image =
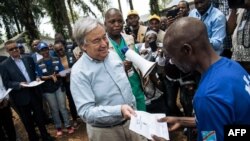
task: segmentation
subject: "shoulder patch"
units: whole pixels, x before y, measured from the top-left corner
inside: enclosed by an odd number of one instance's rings
[[[201,131],[202,136],[202,140],[205,141],[216,141],[216,132],[214,131]]]

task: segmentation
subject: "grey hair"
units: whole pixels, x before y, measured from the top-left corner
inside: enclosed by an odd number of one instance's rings
[[[150,30],[146,32],[145,35],[146,36],[147,36],[151,34],[153,34],[157,36],[157,32],[153,31],[154,30]]]
[[[83,17],[76,21],[75,25],[74,23],[73,32],[73,37],[78,45],[79,46],[80,46],[84,45],[86,41],[85,38],[88,33],[92,30],[94,29],[99,25],[103,26],[104,28],[104,25],[96,19],[94,19],[90,17]]]

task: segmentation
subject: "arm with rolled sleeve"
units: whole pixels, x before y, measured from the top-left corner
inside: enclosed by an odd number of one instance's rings
[[[89,124],[93,125],[104,124],[108,125],[112,125],[112,124],[122,120],[121,105],[105,106],[99,105],[101,106],[97,106],[95,100],[95,95],[92,90],[92,87],[91,82],[85,74],[81,73],[81,71],[77,71],[75,74],[74,70],[71,74],[71,83],[70,85],[72,94],[78,113],[79,116],[85,121]]]

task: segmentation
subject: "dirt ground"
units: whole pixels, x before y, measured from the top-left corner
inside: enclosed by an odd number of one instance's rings
[[[74,133],[69,135],[65,129],[64,132],[63,136],[58,138],[55,137],[56,133],[56,131],[53,124],[50,124],[46,126],[48,131],[51,135],[52,136],[56,138],[56,141],[88,141],[86,130],[86,124],[80,119],[78,119],[78,121],[79,125],[76,128]],[[28,141],[27,134],[23,125],[20,119],[17,114],[13,111],[13,118],[15,126],[15,127],[17,134],[18,141]],[[183,135],[182,131],[178,131],[171,133],[170,136],[171,141],[186,141],[186,136]],[[39,133],[39,131],[36,132]]]
[[[53,124],[50,124],[46,126],[48,131],[50,134],[52,136],[56,138],[56,141],[88,141],[86,130],[86,127],[84,122],[80,119],[78,119],[78,121],[79,125],[75,128],[75,132],[72,134],[68,134],[66,129],[63,129],[63,135],[60,137],[56,137],[56,129],[55,129]],[[13,118],[16,131],[17,135],[17,141],[28,141],[28,139],[27,134],[23,125],[20,119],[17,114],[16,114],[13,109]],[[39,132],[37,128],[37,132],[39,135]]]

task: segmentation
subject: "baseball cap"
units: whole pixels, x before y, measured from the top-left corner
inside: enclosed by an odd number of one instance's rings
[[[130,10],[127,15],[127,17],[131,15],[138,15],[139,16],[137,11],[133,10]]]
[[[151,15],[149,18],[149,21],[153,19],[157,19],[156,20],[160,21],[160,17],[158,15],[154,14],[155,15]]]
[[[44,48],[48,48],[48,44],[44,42],[41,42],[37,45],[37,49],[40,50]]]

